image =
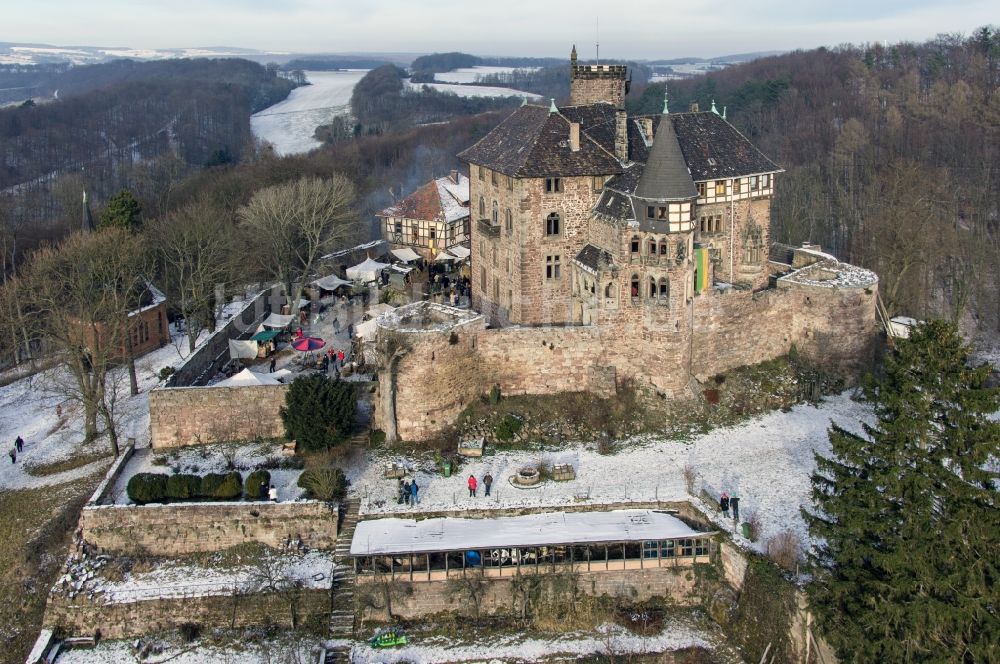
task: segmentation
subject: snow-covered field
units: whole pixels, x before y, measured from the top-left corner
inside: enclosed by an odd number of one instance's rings
[[[601,455],[593,444],[578,444],[557,452],[499,452],[467,461],[450,479],[436,473],[431,462],[420,463],[413,469],[420,491],[420,504],[415,508],[396,504],[396,481],[381,479],[386,463],[407,461],[390,457],[373,464],[355,481],[353,489],[361,498],[361,512],[393,514],[418,511],[461,511],[472,508],[555,507],[572,504],[603,504],[623,502],[692,500],[722,528],[734,530],[735,522],[722,518],[715,505],[707,505],[687,494],[682,470],[688,464],[697,472],[696,494],[703,488],[714,497],[726,491],[741,498],[741,517],[754,514],[760,522],[761,536],[753,546],[761,550],[769,537],[788,529],[807,542],[807,531],[798,509],[809,503],[810,475],[815,466],[813,452],[830,453],[827,433],[831,420],[851,431],[860,431],[860,420],[870,418],[869,408],[852,400],[847,392],[828,398],[817,407],[802,404],[785,413],[771,412],[739,425],[715,430],[687,441],[643,437],[628,441],[616,455]],[[514,488],[507,479],[521,466],[543,462],[553,464],[572,463],[578,479],[566,482],[547,482],[535,489]],[[466,482],[471,473],[479,480],[489,471],[495,479],[492,496],[485,499],[481,485],[476,498],[469,498]]]
[[[0,440],[3,446],[0,467],[0,490],[34,488],[64,483],[88,476],[106,466],[111,459],[102,459],[71,470],[45,475],[33,475],[28,472],[30,466],[41,466],[70,460],[73,456],[110,454],[107,440],[104,436],[85,446],[83,442],[83,417],[77,406],[60,395],[57,386],[58,382],[71,380],[62,368],[56,367],[16,381],[0,388]],[[125,367],[115,370],[112,382],[117,385],[121,446],[131,436],[141,445],[149,438],[148,392],[160,382],[158,374],[163,367],[176,366],[188,356],[186,337],[176,334],[171,327],[174,341],[139,358],[136,362],[139,395],[130,396]],[[12,465],[6,452],[19,434],[25,440],[25,448]],[[227,320],[246,304],[238,301],[225,307],[219,322]],[[207,332],[199,340],[199,344],[209,336]]]
[[[285,155],[307,152],[321,145],[313,136],[316,127],[330,122],[335,116],[347,113],[349,101],[355,85],[366,74],[368,70],[347,70],[343,71],[308,71],[304,73],[311,85],[295,88],[287,99],[261,111],[251,117],[251,127],[257,137],[273,144],[278,154]]]
[[[530,99],[539,99],[541,95],[507,88],[473,85],[465,85],[445,83],[413,83],[407,80],[406,85],[412,89],[420,89],[426,85],[442,92],[450,92],[462,97],[526,97]]]
[[[436,82],[463,84],[475,83],[479,77],[487,75],[509,73],[518,70],[533,71],[539,69],[538,67],[526,67],[522,68],[494,66],[475,66],[477,67],[455,69],[448,72],[436,73],[434,78]]]

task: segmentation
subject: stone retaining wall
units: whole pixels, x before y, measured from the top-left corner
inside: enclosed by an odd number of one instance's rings
[[[309,548],[334,548],[337,532],[338,508],[319,501],[299,501],[286,503],[252,502],[195,503],[162,505],[111,505],[103,506],[89,505],[81,511],[80,526],[85,541],[105,551],[117,553],[146,553],[159,556],[173,556],[224,549],[247,542],[259,542],[274,548],[282,547],[288,538],[301,538]]]
[[[279,411],[285,402],[288,384],[239,387],[156,388],[149,393],[150,439],[152,448],[165,448],[225,441],[279,438],[285,434]]]
[[[193,623],[207,630],[214,627],[235,628],[264,625],[275,625],[288,629],[310,622],[322,624],[329,619],[331,595],[328,589],[303,589],[292,595],[284,594],[222,595],[163,598],[125,603],[106,604],[79,596],[71,600],[54,596],[50,598],[45,612],[44,627],[57,628],[70,636],[89,636],[100,630],[102,638],[117,639],[135,637],[174,629],[185,623]]]
[[[646,601],[655,598],[668,598],[673,606],[690,607],[700,605],[701,599],[694,593],[696,574],[691,566],[664,568],[593,571],[577,571],[576,576],[577,591],[586,595],[619,598],[628,604]],[[392,583],[402,590],[393,599],[393,614],[405,618],[419,618],[443,612],[456,612],[467,615],[475,613],[468,595],[463,589],[461,577],[454,577],[445,582],[410,582],[399,577]],[[486,577],[480,608],[482,615],[497,615],[510,614],[516,611],[514,577]],[[356,594],[382,592],[377,584],[360,577]],[[567,583],[540,572],[542,583]],[[369,611],[367,618],[385,619],[384,612],[373,612]],[[563,589],[568,602],[570,591]]]
[[[491,386],[498,383],[505,394],[545,394],[586,391],[602,396],[614,394],[616,383],[631,377],[671,398],[687,393],[693,377],[703,381],[717,374],[779,357],[795,347],[802,355],[834,371],[850,376],[871,361],[877,336],[875,313],[876,287],[841,288],[790,284],[757,292],[720,292],[710,289],[683,307],[624,307],[593,326],[552,326],[485,329],[482,324],[408,334],[410,349],[397,365],[395,409],[398,433],[403,440],[423,440],[438,434],[458,416],[468,402],[489,392]],[[376,399],[375,426],[386,430],[387,399]],[[380,393],[388,387],[391,376],[382,371],[379,388]]]

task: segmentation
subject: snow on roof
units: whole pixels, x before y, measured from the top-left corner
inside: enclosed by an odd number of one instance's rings
[[[353,282],[341,279],[337,276],[332,274],[315,280],[311,283],[323,289],[332,291],[337,289],[338,287],[353,284]]]
[[[456,180],[449,176],[438,178],[423,185],[403,199],[378,214],[384,217],[395,217],[452,223],[469,217],[469,179],[464,175],[456,174]]]
[[[283,328],[288,326],[293,320],[293,316],[274,313],[270,313],[261,324],[264,328]]]
[[[694,530],[676,517],[661,511],[636,509],[604,512],[556,512],[505,517],[474,519],[446,517],[420,520],[389,518],[362,521],[358,523],[351,545],[350,555],[413,553],[563,544],[626,542],[701,537],[711,534]]]
[[[878,277],[874,272],[848,263],[841,262],[831,256],[817,252],[810,252],[827,257],[815,263],[808,265],[779,278],[778,282],[785,282],[811,286],[816,286],[830,288],[865,288],[870,287],[878,283]]]
[[[213,387],[240,387],[266,385],[276,385],[281,383],[270,375],[254,372],[245,367],[242,371],[212,386]]]
[[[456,246],[449,247],[448,250],[459,259],[464,259],[470,257],[471,251],[465,247],[460,245],[454,245]]]

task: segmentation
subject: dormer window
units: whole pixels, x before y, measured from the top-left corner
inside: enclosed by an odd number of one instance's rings
[[[665,220],[668,218],[667,213],[668,208],[665,206],[657,206],[657,219],[661,220]]]
[[[714,167],[715,165],[716,167],[717,163],[715,159],[710,157],[707,160],[709,165]]]

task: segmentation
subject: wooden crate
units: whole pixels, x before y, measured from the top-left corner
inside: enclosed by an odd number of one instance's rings
[[[576,479],[575,469],[569,464],[559,464],[552,467],[552,479],[555,481],[568,481]]]

